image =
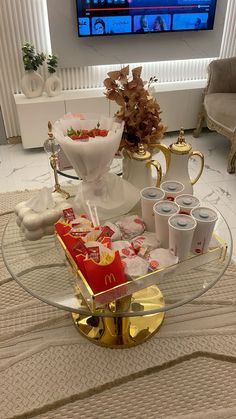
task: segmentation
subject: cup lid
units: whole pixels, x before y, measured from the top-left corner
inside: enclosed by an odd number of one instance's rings
[[[184,186],[181,182],[175,181],[166,181],[161,183],[161,189],[162,189],[166,192],[178,192],[183,191],[184,187]]]
[[[179,211],[179,207],[175,202],[166,200],[164,201],[160,201],[155,204],[154,205],[153,209],[157,214],[165,216],[170,216],[177,213]]]
[[[197,223],[196,224],[196,220],[193,217],[189,215],[176,214],[171,216],[168,222],[170,223],[168,224],[178,230],[191,230],[195,228]]]
[[[192,208],[194,208],[198,206],[200,202],[198,198],[192,195],[188,194],[185,194],[177,196],[175,200],[177,204],[181,207]]]
[[[145,188],[140,191],[141,197],[143,197],[147,199],[153,200],[158,199],[162,199],[164,196],[164,192],[160,188],[154,187],[148,187],[146,188]]]
[[[216,221],[218,217],[217,212],[214,210],[210,208],[206,207],[200,207],[202,206],[195,208],[191,211],[191,214],[197,221],[208,222]]]

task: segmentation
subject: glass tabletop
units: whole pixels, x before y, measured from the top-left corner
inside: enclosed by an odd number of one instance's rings
[[[205,293],[220,279],[230,263],[232,252],[232,242],[231,233],[227,224],[222,215],[218,212],[218,220],[214,232],[220,247],[209,254],[194,256],[187,260],[164,270],[151,281],[145,276],[142,281],[140,303],[137,297],[132,305],[133,292],[137,292],[137,288],[128,288],[131,295],[128,305],[125,298],[121,299],[125,304],[116,304],[116,310],[111,310],[111,303],[93,311],[93,315],[112,317],[141,316],[165,311],[175,308],[193,300]],[[72,312],[82,314],[91,314],[91,310],[86,303],[76,285],[75,277],[64,254],[59,246],[55,236],[47,236],[37,241],[28,241],[20,230],[16,223],[15,216],[11,216],[4,232],[2,250],[5,263],[13,278],[29,293],[48,304]],[[157,305],[154,296],[157,286],[163,296],[165,304]],[[148,304],[143,304],[144,299],[148,299]]]

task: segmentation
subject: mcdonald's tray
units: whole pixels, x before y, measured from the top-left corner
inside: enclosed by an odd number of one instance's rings
[[[114,286],[108,290],[98,293],[94,293],[81,272],[69,256],[68,259],[75,275],[75,284],[77,292],[81,293],[86,303],[92,312],[108,303],[132,294],[142,289],[144,289],[152,285],[159,285],[160,280],[165,280],[163,276],[176,270],[176,273],[180,274],[213,261],[216,260],[223,261],[227,251],[227,245],[219,236],[213,235],[213,236],[207,253],[198,255],[191,253],[187,259],[174,265],[159,269],[140,277],[128,281],[119,285],[115,285],[115,280],[114,275],[107,275],[106,281],[114,284]]]

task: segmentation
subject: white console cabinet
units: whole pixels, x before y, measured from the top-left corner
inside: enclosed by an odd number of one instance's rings
[[[48,127],[48,120],[53,123],[64,115],[69,112],[76,113],[84,112],[87,113],[97,113],[109,116],[109,102],[104,95],[101,89],[96,89],[82,90],[76,91],[65,91],[58,96],[51,98],[44,94],[40,98],[28,99],[22,94],[14,95],[19,120],[22,142],[24,149],[42,147],[44,142],[47,137]]]
[[[53,123],[68,112],[77,113],[83,112],[88,113],[95,113],[112,116],[117,111],[118,107],[115,102],[109,101],[104,94],[104,89],[79,89],[81,90],[64,91],[58,96],[51,98],[45,95],[34,99],[29,99],[21,94],[14,95],[20,126],[23,148],[31,148],[42,147],[47,135],[48,130],[47,126],[49,120]],[[191,129],[196,127],[203,89],[206,84],[206,80],[192,81],[157,84],[153,93],[156,97],[162,111],[162,120],[168,127],[168,131],[178,131],[182,126],[185,129]]]
[[[85,113],[95,113],[104,115],[109,116],[109,100],[105,96],[102,89],[92,89],[82,90],[76,91],[71,91],[65,92],[65,112],[80,113],[80,112]]]
[[[27,99],[22,95],[15,95],[15,98],[20,127],[22,142],[24,148],[31,148],[42,147],[44,142],[47,137],[48,127],[47,127],[49,121],[53,122],[65,113],[65,106],[64,101],[52,100],[50,102],[43,97],[40,97],[37,101],[37,99]]]

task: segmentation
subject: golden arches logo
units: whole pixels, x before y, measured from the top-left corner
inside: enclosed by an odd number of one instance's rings
[[[105,285],[109,284],[107,283],[111,284],[113,281],[115,284],[116,280],[116,279],[113,273],[109,274],[106,274],[105,277]]]

